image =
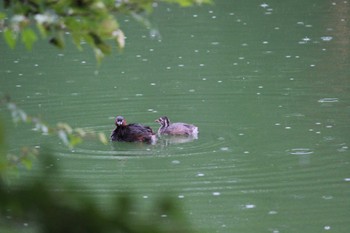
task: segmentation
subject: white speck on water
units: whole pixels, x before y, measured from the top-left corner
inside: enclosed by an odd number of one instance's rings
[[[340,148],[336,150],[340,152],[345,152],[349,149],[348,146],[343,146]],[[350,182],[350,178],[346,178],[349,179]],[[347,180],[346,179],[346,181],[347,181]]]
[[[325,200],[329,200],[333,199],[333,196],[323,196],[321,197]]]
[[[330,230],[332,228],[329,226],[324,226],[325,231],[326,230]]]
[[[289,152],[289,154],[296,155],[306,155],[313,154],[314,152],[314,151],[308,148],[293,148],[295,149],[291,149]]]
[[[81,61],[82,64],[86,64],[86,61]]]
[[[315,64],[311,64],[310,67],[315,67],[316,65]]]
[[[213,45],[219,45],[220,43],[216,41],[210,43]]]
[[[198,15],[194,14],[193,16],[194,18],[198,17]]]
[[[320,103],[332,103],[337,102],[340,100],[337,98],[323,98],[317,101]]]
[[[157,84],[155,83],[150,83],[151,86],[155,86]]]
[[[244,136],[244,133],[240,133],[237,135],[241,136]]]
[[[193,92],[191,93],[195,92],[195,89],[190,89],[189,92]]]
[[[178,195],[179,200],[180,199],[183,199],[184,197],[184,195]]]
[[[24,227],[28,227],[30,225],[28,223],[24,223],[23,225]]]
[[[308,37],[305,37],[301,40],[307,42],[312,40]]]
[[[186,65],[182,64],[177,65],[180,67],[184,67]]]
[[[171,163],[176,165],[181,163],[180,162],[179,160],[178,160],[173,160]]]
[[[22,86],[18,84],[18,85],[15,86],[18,88],[22,87]]]
[[[289,129],[288,130],[292,128],[290,126],[286,126],[285,129]]]
[[[345,178],[344,181],[349,182],[350,182],[350,178]]]
[[[230,13],[228,14],[232,16],[235,14],[232,12]]]
[[[162,214],[161,216],[162,218],[166,218],[168,216],[166,214]]]
[[[221,83],[224,81],[220,80],[216,82]]]
[[[247,151],[242,152],[245,154],[249,154],[251,152]]]
[[[252,209],[256,207],[254,204],[246,204],[245,207],[247,209]]]
[[[216,19],[216,16],[212,16],[212,19]]]
[[[202,66],[206,66],[203,64],[199,64],[199,66],[204,67]]]
[[[202,177],[206,175],[203,173],[197,173],[196,177],[197,176],[198,177]]]
[[[263,8],[266,8],[270,6],[266,3],[262,3],[260,6]]]
[[[334,38],[331,36],[322,36],[321,39],[323,41],[330,41]]]
[[[170,70],[172,68],[170,67],[166,67],[167,70]]]
[[[146,195],[144,195],[143,198],[146,199],[149,197]]]
[[[221,147],[220,150],[223,151],[229,151],[229,148],[227,147]]]
[[[264,87],[262,86],[258,86],[259,89],[262,89]]]
[[[272,210],[267,213],[270,215],[274,215],[278,213],[277,211],[273,210]]]
[[[137,97],[142,97],[144,95],[140,93],[138,93],[134,95]]]
[[[280,123],[275,123],[275,126],[280,126],[282,124]]]
[[[219,192],[213,192],[212,195],[215,196],[220,196],[222,194]]]
[[[261,42],[264,44],[268,44],[270,42],[266,41]]]

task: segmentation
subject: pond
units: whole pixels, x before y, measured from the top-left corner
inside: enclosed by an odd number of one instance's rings
[[[158,5],[151,17],[155,30],[149,31],[129,17],[119,19],[127,37],[125,50],[107,57],[98,68],[92,51],[86,46],[82,53],[68,42],[66,50],[58,50],[45,43],[37,44],[31,53],[20,47],[12,51],[1,41],[0,78],[0,94],[9,93],[19,107],[51,124],[64,121],[74,127],[104,132],[107,136],[114,128],[114,117],[122,114],[128,121],[146,124],[157,130],[158,124],[153,121],[166,114],[172,121],[192,123],[199,127],[198,139],[188,140],[163,138],[155,145],[119,143],[102,144],[96,140],[88,140],[70,150],[56,138],[34,133],[29,126],[7,126],[9,151],[17,152],[19,145],[51,148],[64,176],[82,186],[73,191],[97,198],[102,208],[108,208],[109,199],[120,192],[128,191],[143,205],[147,205],[164,193],[178,200],[191,224],[202,232],[347,232],[350,228],[350,123],[350,31],[349,18],[350,2],[341,0],[327,1],[312,0],[302,1],[233,1],[217,0],[214,5],[182,9],[174,5]],[[10,122],[9,115],[3,108],[0,115]]]

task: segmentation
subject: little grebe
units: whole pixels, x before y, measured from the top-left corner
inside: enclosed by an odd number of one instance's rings
[[[168,117],[164,116],[156,120],[161,126],[160,127],[158,130],[158,134],[173,135],[182,135],[195,136],[195,138],[198,134],[198,127],[192,124],[183,123],[179,122],[175,123],[170,123]]]
[[[115,123],[116,127],[113,131],[110,137],[112,141],[136,142],[141,142],[152,143],[152,144],[156,142],[156,136],[155,134],[150,127],[135,123],[131,124],[127,124],[125,119],[121,116],[117,116],[115,120]]]

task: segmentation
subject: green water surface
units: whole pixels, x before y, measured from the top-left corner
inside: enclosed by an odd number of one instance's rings
[[[29,126],[7,126],[9,150],[14,153],[20,151],[20,146],[51,147],[63,176],[80,185],[75,191],[96,198],[103,209],[108,209],[109,200],[113,195],[129,190],[135,199],[145,206],[164,193],[178,200],[191,224],[201,232],[350,232],[350,123],[350,29],[349,18],[350,2],[341,0],[269,1],[217,0],[214,5],[182,9],[174,5],[157,5],[150,19],[160,34],[154,34],[130,18],[119,18],[127,38],[125,51],[108,56],[98,68],[92,51],[85,45],[82,53],[68,42],[66,50],[58,50],[41,41],[30,53],[20,46],[12,51],[1,40],[0,75],[0,94],[10,94],[16,104],[30,114],[38,115],[48,123],[66,122],[74,127],[102,131],[108,136],[113,129],[115,116],[122,115],[129,121],[147,124],[157,131],[158,125],[153,121],[165,114],[172,120],[193,123],[199,127],[199,139],[185,141],[172,138],[161,139],[156,145],[117,143],[104,145],[93,139],[88,140],[71,150],[62,144],[59,139],[35,133]],[[1,116],[10,122],[9,113],[1,107]]]

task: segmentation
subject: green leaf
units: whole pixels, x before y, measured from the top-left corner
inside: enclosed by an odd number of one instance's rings
[[[22,158],[21,161],[22,165],[28,170],[30,170],[32,167],[33,163],[31,159],[29,158]]]
[[[10,29],[6,28],[4,31],[4,37],[6,42],[11,49],[14,49],[16,45],[16,37],[17,39],[16,33],[15,33]]]
[[[6,18],[6,14],[2,12],[0,12],[0,20],[2,20]]]
[[[98,133],[98,135],[100,142],[101,142],[106,145],[107,143],[108,145],[108,140],[105,134],[103,133]]]
[[[46,38],[48,33],[47,34],[48,31],[43,24],[38,23],[36,24],[38,29],[40,33],[43,38]]]
[[[29,28],[27,28],[23,30],[21,36],[22,34],[22,41],[25,45],[28,50],[31,50],[33,46],[33,43],[37,41],[37,36],[33,30]]]
[[[105,56],[103,52],[98,48],[94,48],[94,51],[96,59],[98,63],[99,64],[100,64],[102,60]]]
[[[82,141],[81,137],[71,134],[68,135],[69,141],[70,148],[71,147],[73,147],[82,142]]]

